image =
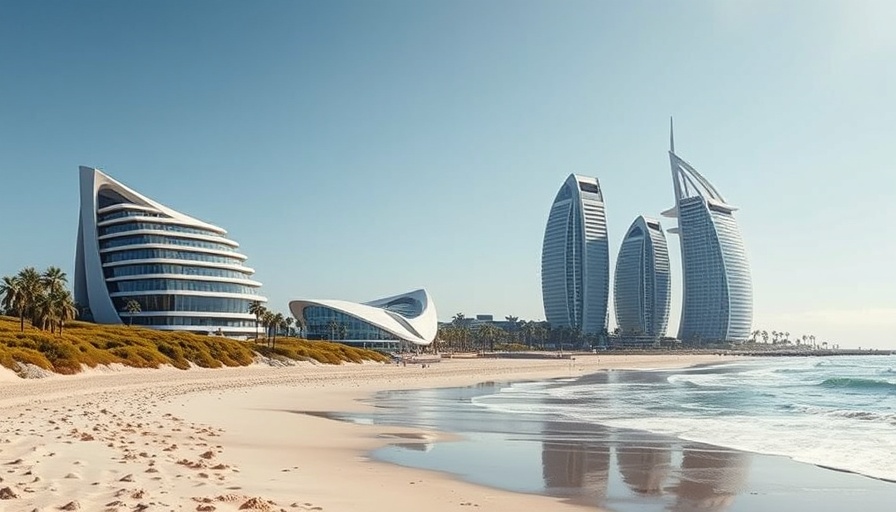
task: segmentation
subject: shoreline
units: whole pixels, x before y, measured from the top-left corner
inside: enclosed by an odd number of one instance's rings
[[[440,443],[440,438],[410,446],[406,443],[393,443],[372,453],[375,459],[409,467],[446,472],[462,480],[499,489],[557,497],[585,506],[589,510],[613,510],[619,512],[643,512],[649,510],[705,510],[739,512],[758,510],[782,510],[787,502],[799,510],[841,510],[848,505],[843,496],[861,494],[870,510],[892,499],[896,489],[889,480],[854,471],[832,468],[781,454],[766,453],[647,431],[636,427],[613,427],[568,418],[554,421],[539,414],[509,413],[492,410],[485,411],[469,403],[471,398],[501,396],[505,382],[500,380],[493,385],[437,390],[379,393],[374,400],[379,409],[369,414],[335,414],[330,417],[343,421],[371,421],[380,425],[425,425],[433,430],[455,434],[454,443]],[[485,463],[471,467],[466,465],[464,456],[473,455]],[[415,406],[423,404],[426,414],[414,414]],[[688,370],[701,370],[712,365],[695,365]],[[545,386],[563,388],[563,380]],[[627,375],[645,374],[632,369]]]
[[[560,510],[584,510],[558,498],[499,490],[461,481],[452,475],[409,468],[370,459],[370,451],[406,436],[448,436],[444,434],[397,427],[347,424],[309,415],[283,414],[289,410],[350,412],[372,407],[359,401],[378,391],[466,386],[494,380],[507,381],[571,377],[608,369],[676,368],[734,360],[717,356],[623,356],[583,355],[574,360],[449,360],[424,368],[374,364],[323,366],[310,364],[281,368],[258,367],[210,370],[136,370],[18,382],[0,381],[0,461],[3,469],[0,493],[7,486],[16,497],[0,503],[22,509],[47,509],[68,506],[72,496],[82,509],[129,510],[142,507],[181,510],[235,510],[248,504],[258,510],[446,510],[464,506],[502,510],[518,507],[544,505]]]

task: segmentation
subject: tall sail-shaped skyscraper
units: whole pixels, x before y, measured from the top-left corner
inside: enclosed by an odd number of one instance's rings
[[[576,328],[587,334],[599,334],[606,328],[609,288],[609,253],[604,202],[598,179],[571,174],[557,193],[551,208],[544,236],[542,259],[542,292],[546,318],[552,327]]]
[[[639,216],[632,224],[624,237],[616,262],[614,286],[614,301],[616,321],[623,334],[659,338],[665,335],[669,315],[671,290],[670,267],[666,240],[659,221]]]
[[[686,342],[696,343],[718,341],[744,341],[749,337],[752,323],[752,288],[750,268],[747,260],[743,241],[733,214],[738,209],[726,201],[715,187],[689,164],[675,153],[674,138],[670,125],[670,159],[676,205],[662,215],[678,219],[678,227],[669,231],[680,235],[681,254],[683,273],[683,303],[678,338]]]

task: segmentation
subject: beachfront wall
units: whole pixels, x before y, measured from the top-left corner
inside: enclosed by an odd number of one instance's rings
[[[587,334],[598,334],[606,330],[609,292],[609,252],[604,202],[598,179],[572,174],[567,179],[557,194],[551,207],[544,235],[541,272],[543,301],[546,318],[553,328],[562,327],[578,329]]]
[[[413,291],[364,303],[336,300],[301,299],[290,302],[289,308],[307,338],[312,339],[329,340],[360,347],[387,350],[398,350],[402,345],[423,346],[431,344],[436,337],[438,329],[437,312],[432,298],[424,288]]]
[[[84,316],[98,323],[113,324],[127,323],[162,330],[186,331],[240,337],[255,334],[255,316],[248,313],[249,306],[253,301],[266,302],[266,298],[258,294],[261,283],[249,279],[255,271],[244,264],[247,257],[238,251],[239,244],[227,238],[225,230],[170,209],[134,191],[94,168],[80,167],[80,196],[81,204],[77,242],[74,291],[76,301],[84,311]],[[140,311],[127,311],[127,304],[133,300],[140,304]]]
[[[671,148],[669,152],[675,196],[675,206],[662,215],[678,219],[678,227],[669,231],[679,234],[683,274],[683,303],[678,338],[685,342],[746,341],[749,337],[752,324],[752,287],[751,274],[743,241],[733,214],[737,208],[729,204],[713,186],[688,163],[674,153],[674,140],[670,137]]]
[[[671,290],[670,267],[666,240],[659,221],[639,216],[631,225],[624,238],[616,262],[614,286],[614,304],[616,320],[623,335],[645,336],[654,339],[665,336],[669,315]]]

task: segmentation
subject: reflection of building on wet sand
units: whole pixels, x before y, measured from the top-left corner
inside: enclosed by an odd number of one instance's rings
[[[685,447],[683,454],[678,485],[673,489],[678,498],[672,509],[677,512],[702,511],[723,511],[733,502],[736,495],[741,492],[745,485],[749,470],[749,454],[720,448],[698,449]]]
[[[606,443],[581,440],[582,433],[576,429],[576,425],[560,423],[546,423],[544,427],[545,439],[542,450],[542,469],[546,489],[550,494],[581,497],[592,503],[606,495],[610,461],[610,448]]]
[[[607,498],[616,499],[621,489],[609,484],[610,479],[617,483],[619,477],[634,495],[651,496],[667,504],[667,510],[678,512],[721,512],[727,509],[745,486],[749,470],[750,454],[704,445],[685,444],[681,445],[661,436],[636,431],[614,432],[598,426],[546,421],[543,425],[542,468],[545,490],[551,495],[567,497],[584,503],[602,505]],[[618,477],[611,477],[611,445],[615,453]],[[673,461],[680,458],[681,462],[673,465]]]
[[[669,475],[671,463],[671,447],[667,444],[654,444],[638,443],[630,445],[622,444],[616,447],[617,462],[623,481],[637,494],[655,495],[662,494],[665,481]]]

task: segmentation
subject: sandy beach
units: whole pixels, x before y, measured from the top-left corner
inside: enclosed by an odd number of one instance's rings
[[[0,511],[57,510],[219,510],[442,511],[470,508],[481,510],[513,510],[536,507],[557,510],[585,510],[580,506],[544,496],[514,493],[465,483],[448,475],[372,461],[368,451],[392,442],[431,440],[445,434],[411,429],[340,422],[294,411],[360,411],[371,406],[358,401],[380,390],[465,386],[492,380],[514,380],[575,376],[607,369],[675,368],[725,360],[717,356],[586,356],[570,360],[448,360],[425,367],[372,364],[336,366],[305,364],[280,368],[258,365],[246,368],[174,370],[93,370],[77,376],[24,380],[0,369]]]

